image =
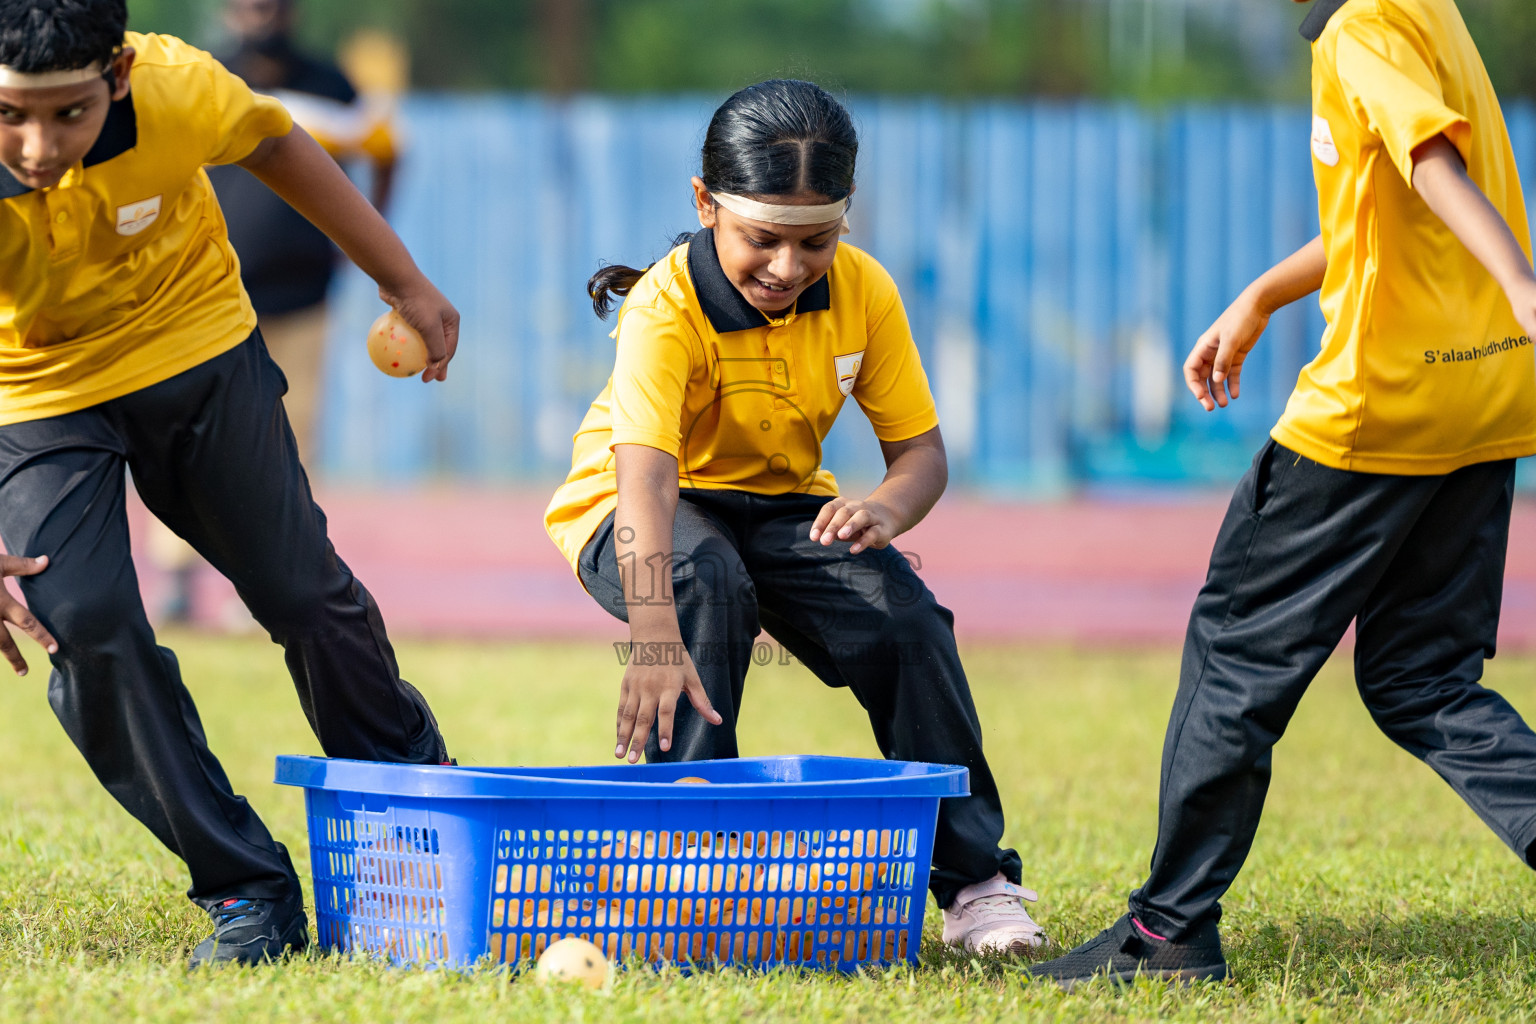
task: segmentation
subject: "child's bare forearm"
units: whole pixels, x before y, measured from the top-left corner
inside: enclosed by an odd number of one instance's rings
[[[1531,264],[1505,220],[1468,175],[1460,154],[1445,136],[1440,135],[1414,149],[1413,187],[1428,206],[1510,296],[1536,283]]]
[[[941,497],[947,485],[947,457],[941,437],[937,428],[909,441],[881,445],[887,460],[887,474],[867,500],[888,507],[896,519],[897,534],[903,533],[920,523]]]
[[[1246,290],[1248,297],[1262,313],[1266,316],[1285,306],[1319,290],[1322,286],[1327,267],[1326,253],[1321,235],[1319,235],[1254,281]]]
[[[402,241],[329,155],[303,128],[296,126],[288,135],[267,140],[239,164],[248,170],[330,238],[363,272],[389,291],[403,291],[421,274]]]
[[[676,459],[659,450],[637,444],[615,445],[618,497],[614,526],[615,551],[619,566],[632,637],[676,639],[681,633],[672,597],[673,532],[679,493]]]

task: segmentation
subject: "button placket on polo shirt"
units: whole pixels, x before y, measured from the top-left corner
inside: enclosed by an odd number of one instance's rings
[[[793,310],[782,318],[769,318],[763,341],[773,374],[774,401],[773,406],[776,411],[788,407],[797,391],[796,365],[794,340],[796,336],[794,326],[799,314]]]
[[[783,318],[770,320],[763,342],[775,371],[782,370],[782,377],[775,377],[771,402],[772,431],[785,438],[798,438],[770,456],[766,467],[772,475],[801,485],[814,473],[815,467],[795,464],[800,458],[809,457],[818,464],[819,440],[814,437],[813,417],[800,407],[805,398],[807,382],[800,379],[800,350],[807,325],[798,311],[792,311]]]
[[[85,192],[79,187],[84,171],[78,167],[69,170],[57,186],[44,190],[43,197],[47,214],[50,261],[56,265],[71,263],[80,256],[85,228]]]

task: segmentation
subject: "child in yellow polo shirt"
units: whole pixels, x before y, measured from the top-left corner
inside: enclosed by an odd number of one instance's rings
[[[1516,458],[1536,453],[1536,295],[1526,211],[1505,123],[1481,59],[1452,0],[1317,0],[1302,27],[1314,53],[1312,149],[1322,235],[1254,282],[1198,341],[1184,367],[1191,392],[1210,411],[1239,397],[1242,364],[1275,309],[1318,291],[1328,324],[1318,356],[1303,370],[1284,414],[1233,497],[1189,624],[1180,682],[1163,751],[1159,830],[1148,879],[1130,898],[1129,913],[1096,939],[1033,971],[1069,986],[1097,976],[1215,979],[1227,974],[1217,927],[1221,898],[1239,871],[1255,836],[1270,776],[1271,752],[1310,681],[1354,621],[1357,688],[1381,730],[1441,775],[1525,862],[1536,867],[1536,736],[1506,700],[1478,684],[1495,646]]]
[[[1021,952],[1044,941],[1024,907],[1018,854],[999,848],[1004,817],[947,612],[890,542],[923,518],[943,491],[948,471],[934,404],[895,284],[872,257],[839,241],[854,180],[858,139],[847,112],[823,90],[807,82],[771,81],[743,89],[717,109],[704,140],[702,172],[692,181],[701,227],[647,271],[607,267],[590,282],[596,309],[603,316],[611,294],[627,295],[618,316],[615,370],[576,434],[573,469],[549,506],[545,524],[592,597],[631,628],[630,654],[621,687],[615,756],[680,761],[737,756],[735,729],[755,637],[763,627],[830,686],[848,686],[864,706],[886,757],[966,765],[972,796],[942,803],[930,885],[944,913],[945,940],[970,949]],[[849,396],[859,404],[879,437],[888,470],[883,483],[863,501],[838,496],[836,481],[821,465],[821,443]]]
[[[423,378],[442,379],[456,343],[457,313],[421,273],[392,231],[277,101],[256,95],[207,55],[173,38],[127,33],[124,0],[0,0],[0,533],[9,552],[47,559],[7,558],[3,571],[20,576],[32,615],[0,590],[0,615],[46,645],[53,661],[48,700],[105,788],[189,866],[191,898],[213,916],[214,934],[195,949],[191,962],[256,961],[307,945],[307,926],[297,874],[286,852],[229,782],[210,750],[173,653],[158,646],[147,622],[131,560],[125,506],[125,465],[148,508],[231,580],[257,619],[282,646],[305,713],[328,755],[438,764],[447,754],[426,701],[400,677],[377,606],[336,555],[311,494],[282,405],[284,378],[266,353],[203,165],[239,162],[312,220],[378,282],[383,296],[425,334],[433,359]],[[0,646],[19,672],[26,666],[2,628]]]

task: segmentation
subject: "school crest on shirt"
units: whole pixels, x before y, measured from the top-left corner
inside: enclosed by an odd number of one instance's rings
[[[1335,167],[1339,162],[1340,156],[1327,120],[1319,116],[1314,116],[1311,137],[1311,146],[1313,154],[1320,162],[1329,167]]]
[[[861,368],[864,351],[835,357],[835,367],[839,392],[845,397],[850,395],[854,387]]]
[[[116,230],[119,235],[130,236],[141,232],[157,220],[162,208],[162,195],[157,195],[147,199],[118,207],[116,211]]]

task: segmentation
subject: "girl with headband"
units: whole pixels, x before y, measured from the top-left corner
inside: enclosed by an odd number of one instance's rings
[[[828,93],[806,81],[767,81],[737,92],[713,115],[692,189],[701,227],[648,270],[606,266],[588,285],[600,318],[619,295],[615,369],[576,433],[572,470],[546,510],[546,527],[592,597],[630,626],[631,644],[620,691],[615,756],[680,762],[738,756],[735,729],[756,635],[763,628],[828,685],[850,687],[869,715],[880,750],[889,758],[965,765],[972,794],[940,806],[930,886],[944,914],[944,940],[973,951],[1021,952],[1046,941],[1022,904],[1036,895],[1020,886],[1021,858],[998,846],[1005,825],[997,789],[982,751],[981,730],[953,635],[952,620],[891,542],[922,519],[946,487],[947,467],[935,406],[900,297],[889,274],[870,255],[840,242],[854,188],[857,136],[847,112]],[[883,482],[865,499],[844,498],[821,462],[821,444],[849,396],[859,404],[879,438],[887,468]]]

